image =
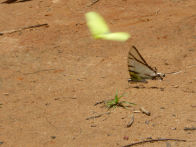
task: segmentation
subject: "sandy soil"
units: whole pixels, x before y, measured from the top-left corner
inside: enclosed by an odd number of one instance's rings
[[[48,27],[41,27],[24,30],[10,34],[6,33],[0,36],[0,143],[2,147],[55,147],[65,147],[88,146],[109,147],[122,146],[149,138],[169,138],[184,139],[188,142],[177,142],[173,141],[165,142],[146,143],[137,146],[153,147],[196,147],[196,131],[185,131],[184,127],[196,127],[196,4],[195,0],[114,0],[110,1],[100,0],[93,4],[91,0],[33,0],[24,2],[17,1],[9,4],[0,3],[0,32],[8,31],[38,24],[48,23]],[[135,45],[150,65],[157,67],[158,71],[164,73],[175,72],[179,73],[166,75],[163,81],[150,81],[146,84],[139,84],[140,88],[134,88],[137,84],[128,84],[127,57],[130,45]],[[112,31],[121,31],[128,32],[133,36],[125,43],[92,39],[85,22],[84,14],[89,11],[97,11],[106,19]],[[96,102],[114,98],[116,91],[127,94],[122,100],[138,104],[128,109],[118,107],[110,110],[111,114],[105,114],[109,110],[98,105],[94,106]],[[135,113],[141,106],[151,112],[150,116],[140,113]],[[126,127],[133,113],[135,120],[130,128]],[[99,115],[103,113],[101,117],[87,120],[86,118]]]

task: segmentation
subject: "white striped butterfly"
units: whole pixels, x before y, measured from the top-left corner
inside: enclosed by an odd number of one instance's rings
[[[147,64],[147,63],[141,55],[135,46],[132,46],[128,54],[128,69],[130,76],[130,80],[129,78],[128,82],[147,82],[146,79],[152,79],[152,80],[156,79],[160,79],[162,80],[165,75],[166,74],[158,73],[156,68],[153,68]]]

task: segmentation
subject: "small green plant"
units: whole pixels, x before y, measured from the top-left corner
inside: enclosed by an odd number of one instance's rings
[[[124,94],[123,94],[119,96],[118,97],[118,92],[116,92],[115,97],[114,99],[110,100],[108,100],[105,104],[108,109],[112,108],[121,107],[126,108],[128,107],[122,104],[135,105],[136,105],[136,104],[125,101],[120,101],[121,98],[124,97]]]

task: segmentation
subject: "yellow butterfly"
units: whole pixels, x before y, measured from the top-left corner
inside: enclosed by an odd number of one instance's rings
[[[128,54],[128,70],[131,78],[127,81],[132,82],[130,81],[137,82],[146,82],[146,79],[160,79],[162,80],[165,75],[166,74],[158,73],[157,72],[156,68],[153,68],[147,64],[147,63],[141,55],[135,46],[134,47],[133,45]]]
[[[130,38],[130,34],[123,32],[116,32],[114,33],[110,32],[109,28],[103,18],[104,17],[101,17],[98,13],[94,12],[89,12],[85,14],[87,23],[88,28],[89,26],[90,32],[91,32],[93,37],[96,39],[115,40],[113,41],[125,41]]]

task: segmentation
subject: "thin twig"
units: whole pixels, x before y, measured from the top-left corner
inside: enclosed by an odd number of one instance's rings
[[[85,119],[88,120],[98,118],[106,114],[110,114],[112,112],[105,112],[107,113],[98,114],[100,115],[92,116]]]
[[[113,100],[114,99],[110,99],[108,100],[103,100],[95,103],[94,106],[98,105],[99,104],[103,104],[104,102],[104,104],[108,102],[109,101]]]
[[[105,100],[97,102],[93,105],[95,106],[99,104],[105,103]]]
[[[16,2],[18,0],[7,0],[1,3],[7,3],[8,4]]]
[[[196,130],[196,127],[185,127],[184,129],[185,131],[189,131],[192,130],[190,131]]]
[[[3,3],[10,4],[15,2],[16,3],[24,2],[28,1],[32,1],[30,0],[18,0],[20,1],[14,0],[7,0],[1,3]]]
[[[9,34],[17,32],[28,29],[40,27],[45,26],[49,27],[47,26],[50,26],[46,23],[44,24],[39,24],[30,26],[24,27],[17,29],[6,31],[0,32],[0,35]]]
[[[132,113],[131,118],[130,122],[127,124],[127,128],[131,127],[134,121],[134,115]]]
[[[180,71],[174,72],[164,73],[167,74],[177,74],[183,72],[181,69]],[[194,65],[190,65],[186,67],[185,68],[185,69],[189,69],[196,66],[196,64],[192,64]]]
[[[164,73],[167,74],[177,74],[183,72],[181,71],[176,71],[178,72],[174,72]]]
[[[190,65],[187,67],[185,68],[191,68],[196,66],[196,64],[192,64],[194,65]]]
[[[152,114],[147,110],[145,108],[141,107],[140,110],[141,112],[149,116]]]
[[[154,143],[152,142],[166,141],[179,141],[186,142],[186,140],[182,139],[176,139],[164,138],[160,138],[158,139],[153,139],[145,140],[133,143],[123,146],[121,147],[129,147],[140,144],[148,143],[149,142]]]
[[[27,73],[23,73],[24,75],[35,74],[40,72],[49,71],[56,70],[54,69],[42,69],[44,70],[40,70],[33,72]]]
[[[91,3],[86,6],[89,7],[93,5],[99,1],[100,0],[91,0],[92,2]]]
[[[187,121],[194,122],[196,122],[196,120],[187,119]]]

